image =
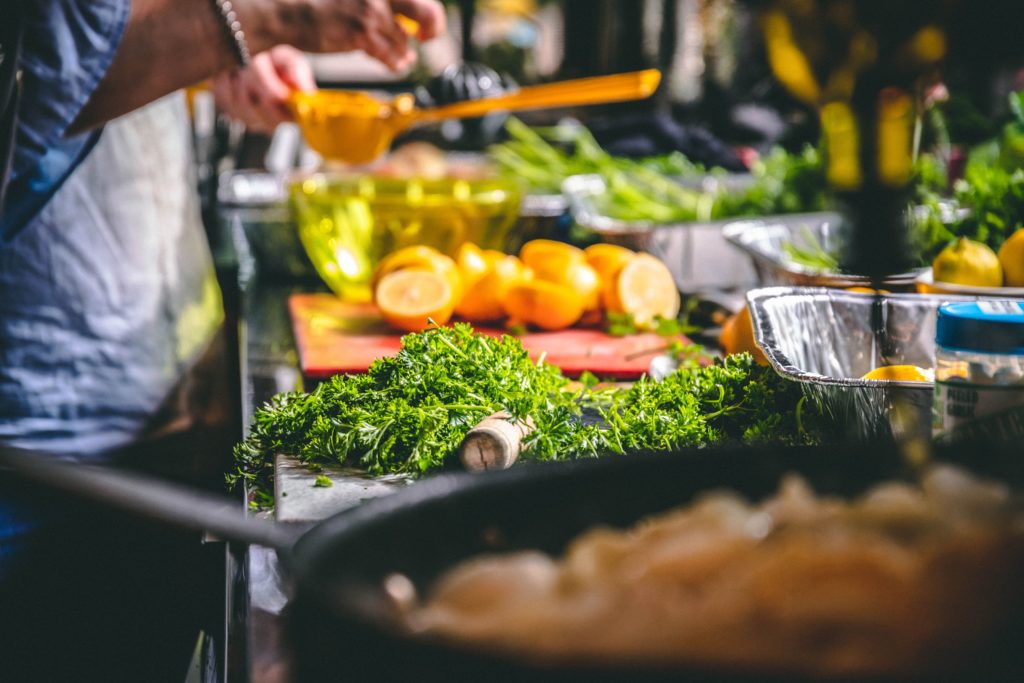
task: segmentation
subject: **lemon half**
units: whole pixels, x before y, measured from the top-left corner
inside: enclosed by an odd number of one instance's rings
[[[873,380],[907,381],[930,382],[934,382],[934,371],[916,366],[912,365],[889,365],[879,367],[872,370],[863,376],[862,379]]]

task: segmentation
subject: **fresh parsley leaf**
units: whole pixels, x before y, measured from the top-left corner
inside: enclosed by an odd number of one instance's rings
[[[249,437],[235,448],[236,470],[227,478],[230,484],[244,483],[256,490],[255,506],[272,505],[271,489],[275,454],[288,453],[311,465],[338,463],[362,467],[371,474],[404,473],[415,477],[446,466],[468,431],[487,415],[501,411],[535,426],[524,442],[523,461],[544,461],[741,442],[816,443],[833,433],[815,405],[806,402],[797,384],[782,379],[770,369],[757,365],[747,353],[710,361],[699,346],[670,345],[682,362],[679,370],[659,383],[644,377],[630,387],[596,388],[594,377],[582,377],[582,387],[572,392],[564,375],[551,365],[533,363],[517,338],[495,338],[474,333],[466,324],[406,336],[397,355],[376,361],[364,375],[338,375],[309,393],[280,393],[254,415]],[[581,419],[584,408],[600,416],[600,422]],[[330,480],[321,474],[314,485],[323,486]]]

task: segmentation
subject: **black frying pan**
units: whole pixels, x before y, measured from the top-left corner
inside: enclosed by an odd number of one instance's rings
[[[0,450],[0,465],[12,468],[25,477],[148,518],[186,528],[207,530],[229,540],[277,548],[295,590],[286,614],[295,675],[298,681],[577,681],[744,681],[795,680],[693,670],[654,670],[594,668],[584,664],[551,668],[431,642],[411,640],[392,627],[390,603],[382,590],[383,578],[394,572],[403,572],[422,590],[443,570],[475,553],[532,548],[558,553],[573,536],[595,524],[628,525],[643,517],[684,503],[705,490],[728,487],[754,499],[773,493],[783,473],[801,472],[820,492],[852,495],[881,480],[904,475],[901,459],[891,447],[707,450],[526,466],[503,472],[438,476],[403,491],[334,516],[306,532],[245,517],[240,511],[228,510],[221,500],[136,475],[58,462],[32,454]],[[969,672],[951,672],[947,680],[1022,680],[1024,610],[1016,610],[1004,633],[1006,642],[992,643]],[[982,471],[995,472],[1024,483],[1024,465],[1018,447],[969,454]],[[960,456],[963,450],[936,455]]]

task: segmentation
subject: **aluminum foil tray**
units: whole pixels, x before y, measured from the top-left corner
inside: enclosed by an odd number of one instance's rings
[[[867,372],[882,365],[905,364],[934,368],[936,313],[942,302],[973,299],[967,297],[899,294],[877,296],[823,288],[776,288],[753,289],[747,297],[752,317],[755,339],[776,371],[785,378],[799,382],[809,396],[842,425],[850,439],[930,439],[933,383],[860,379]]]
[[[872,287],[871,280],[867,277],[815,269],[795,262],[785,249],[787,244],[806,246],[812,239],[827,252],[839,253],[843,238],[839,215],[835,213],[823,213],[733,221],[723,227],[723,235],[728,242],[750,257],[760,285],[788,285],[844,288],[857,286]],[[884,288],[895,291],[915,291],[915,279],[922,273],[921,269],[888,276],[882,282]]]
[[[672,272],[680,289],[685,292],[697,292],[714,289],[747,289],[761,283],[754,263],[742,253],[734,249],[725,238],[723,230],[736,219],[666,223],[621,221],[602,214],[596,201],[606,190],[605,182],[600,175],[582,175],[569,178],[563,183],[563,193],[566,197],[574,220],[579,226],[596,234],[604,241],[651,253],[663,260]],[[712,191],[717,187],[727,191],[741,188],[751,180],[743,176],[709,176],[683,183]],[[777,217],[778,222],[798,224],[822,222],[824,214],[799,214]]]

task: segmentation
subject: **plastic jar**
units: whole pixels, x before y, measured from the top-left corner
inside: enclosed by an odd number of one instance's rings
[[[1024,438],[1024,301],[986,301],[943,304],[939,310],[936,334],[935,390],[933,408],[933,435],[939,440],[1005,440]]]

